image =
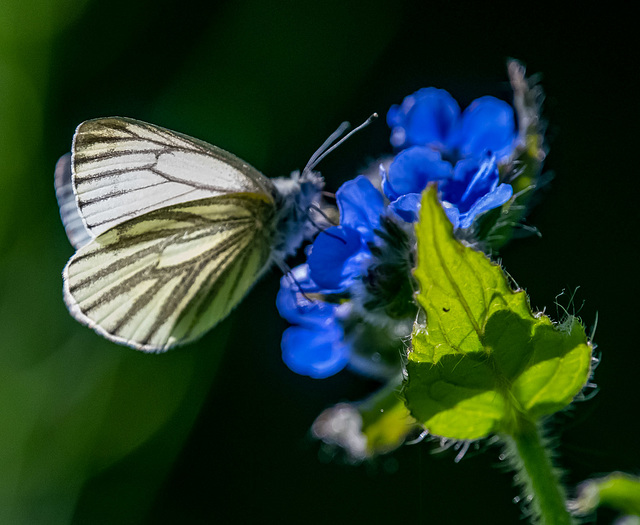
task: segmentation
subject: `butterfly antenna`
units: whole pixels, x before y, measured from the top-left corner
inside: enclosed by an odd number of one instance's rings
[[[332,143],[338,139],[350,126],[349,122],[346,121],[341,123],[337,130],[332,133],[325,141],[316,151],[311,157],[308,162],[304,169],[305,172],[313,169],[318,163],[317,159],[330,147]]]
[[[354,134],[369,125],[372,121],[378,117],[378,113],[373,113],[368,119],[339,140],[337,139],[348,129],[350,125],[348,122],[344,122],[338,127],[312,156],[303,171],[305,172],[313,170],[319,163],[324,158],[348,139]],[[332,144],[337,140],[336,144]]]

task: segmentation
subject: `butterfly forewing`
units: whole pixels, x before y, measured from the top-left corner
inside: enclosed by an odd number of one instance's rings
[[[90,234],[96,236],[123,222],[156,210],[177,204],[232,193],[251,193],[267,195],[273,200],[275,192],[272,182],[238,157],[207,143],[154,125],[123,117],[112,117],[86,121],[79,125],[74,136],[72,151],[73,182],[79,211]]]
[[[169,206],[121,223],[91,241],[72,257],[65,268],[65,300],[72,314],[80,321],[112,340],[148,351],[161,351],[197,338],[226,316],[248,291],[266,267],[269,260],[274,231],[275,209],[273,201],[265,194],[249,193],[220,196]]]

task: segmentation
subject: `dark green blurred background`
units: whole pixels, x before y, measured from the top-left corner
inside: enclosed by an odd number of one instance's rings
[[[229,318],[197,344],[163,355],[146,355],[108,343],[70,318],[62,301],[60,271],[73,251],[60,224],[53,188],[53,168],[58,157],[69,150],[74,127],[84,119],[115,114],[139,118],[204,139],[238,154],[268,175],[283,175],[301,166],[343,119],[358,123],[374,111],[382,113],[417,88],[432,85],[448,89],[464,105],[482,94],[509,97],[504,60],[515,56],[543,77],[551,152],[547,164],[556,177],[531,219],[544,236],[514,242],[502,255],[507,270],[531,295],[533,304],[556,318],[555,295],[579,287],[573,306],[590,328],[599,313],[596,341],[603,360],[595,375],[601,393],[557,420],[558,450],[569,484],[616,468],[638,473],[639,361],[637,344],[638,100],[625,13],[547,10],[531,3],[508,6],[368,1],[330,2],[238,0],[234,2],[97,0],[1,0],[0,5],[0,514],[1,524],[202,523],[402,523],[516,523],[520,516],[510,475],[499,468],[496,448],[470,454],[456,465],[451,452],[434,456],[428,444],[405,447],[372,465],[355,467],[321,461],[307,430],[319,411],[339,401],[359,399],[375,386],[346,372],[320,382],[288,372],[280,358],[279,338],[285,326],[274,306],[279,274],[271,272]],[[321,169],[332,191],[376,156],[391,151],[383,118],[323,162]]]

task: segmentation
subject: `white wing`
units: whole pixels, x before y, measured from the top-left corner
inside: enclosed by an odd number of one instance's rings
[[[151,212],[118,225],[88,243],[71,258],[64,269],[64,297],[70,312],[77,319],[110,340],[146,351],[162,351],[198,338],[224,318],[244,296],[267,267],[274,233],[275,207],[262,193],[222,196],[176,205]]]
[[[73,246],[77,249],[86,244],[92,237],[86,228],[78,210],[78,207],[73,189],[72,181],[71,158],[71,153],[67,153],[60,158],[56,164],[54,180],[57,199],[62,221],[69,240]]]
[[[253,193],[266,194],[270,200],[275,199],[275,190],[271,181],[241,159],[213,145],[154,125],[123,117],[112,117],[86,121],[77,127],[74,137],[72,151],[73,184],[79,211],[87,230],[94,237],[125,221],[164,207],[195,200],[233,193]]]

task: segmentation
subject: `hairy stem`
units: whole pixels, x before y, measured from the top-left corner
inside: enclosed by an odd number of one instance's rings
[[[559,472],[553,465],[550,451],[541,433],[540,426],[526,419],[521,419],[515,431],[508,435],[501,436],[505,446],[507,458],[517,472],[515,479],[522,488],[521,501],[528,505],[531,522],[546,525],[570,525],[575,523],[566,506],[566,499],[564,489],[560,483]]]

